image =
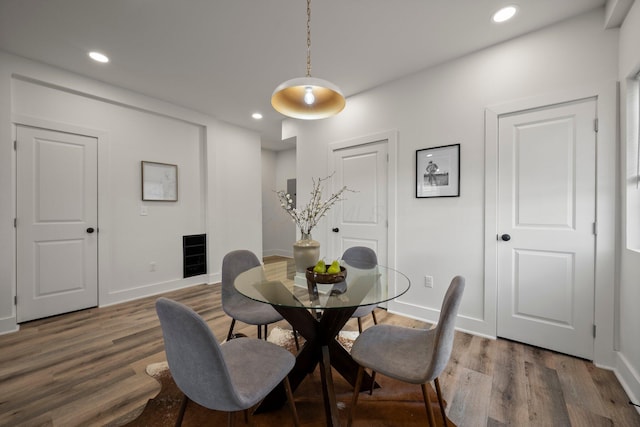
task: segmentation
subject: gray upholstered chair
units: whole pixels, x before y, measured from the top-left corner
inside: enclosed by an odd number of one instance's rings
[[[296,427],[298,419],[287,375],[295,365],[295,357],[287,350],[274,344],[261,340],[250,338],[235,339],[220,345],[206,322],[190,308],[178,302],[165,298],[159,298],[156,302],[156,308],[163,332],[166,356],[171,374],[176,384],[185,395],[176,425],[180,425],[189,400],[210,409],[229,412],[228,424],[233,425],[234,412],[243,411],[247,422],[261,401],[277,386],[283,382]]]
[[[225,313],[230,316],[232,320],[227,336],[227,340],[234,338],[233,331],[236,320],[253,325],[257,325],[258,329],[258,338],[262,338],[267,339],[267,325],[284,319],[271,305],[252,300],[239,293],[234,286],[234,281],[238,275],[250,269],[262,265],[255,254],[247,250],[238,250],[227,253],[223,259],[222,268],[221,287],[221,297],[222,307]],[[263,324],[264,326],[264,338],[262,331]]]
[[[401,381],[421,385],[429,423],[433,427],[435,427],[435,419],[427,393],[427,383],[434,381],[441,413],[446,426],[446,416],[438,377],[445,368],[449,360],[453,345],[455,322],[465,285],[464,277],[456,276],[451,282],[444,298],[437,326],[431,329],[419,329],[390,325],[378,325],[368,328],[355,340],[351,352],[352,357],[360,365],[356,380],[348,425],[351,425],[361,385],[364,368],[369,368],[379,373]]]
[[[347,249],[343,254],[341,259],[348,264],[356,268],[371,268],[377,266],[377,255],[373,250],[367,247],[355,246]],[[376,305],[369,305],[367,306],[358,307],[352,315],[351,318],[357,318],[359,332],[362,333],[362,322],[361,318],[371,313],[374,324],[377,324],[377,320],[375,314]]]

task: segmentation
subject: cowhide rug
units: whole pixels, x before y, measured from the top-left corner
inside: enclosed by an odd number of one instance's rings
[[[381,386],[370,395],[364,392],[359,395],[353,426],[424,426],[428,423],[420,387],[377,375],[376,380]],[[114,425],[167,427],[175,425],[183,395],[174,383],[166,362],[147,365],[146,372],[161,384],[161,390],[157,396],[149,400],[141,413],[129,416]],[[321,389],[319,370],[308,376],[293,393],[301,426],[312,427],[326,426]],[[189,402],[182,425],[186,427],[195,426],[223,426],[227,424],[227,413],[205,409],[194,402]],[[260,427],[273,426],[277,427],[292,426],[293,422],[288,405],[272,412],[255,414],[252,418],[252,425]],[[340,415],[341,424],[346,425],[352,394],[352,386],[334,371],[334,384]],[[275,328],[269,334],[269,340],[288,349],[295,354],[296,348],[291,331]],[[353,340],[358,335],[354,333],[342,333],[338,340],[349,350]],[[443,425],[435,394],[432,392],[430,396],[437,424]],[[235,425],[245,425],[242,413],[236,414]],[[455,426],[449,419],[448,426]],[[300,339],[301,346],[305,340]]]

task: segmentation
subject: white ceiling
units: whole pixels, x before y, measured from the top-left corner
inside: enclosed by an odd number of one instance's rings
[[[274,88],[284,80],[304,76],[306,69],[306,0],[0,0],[0,49],[183,106],[259,132],[263,147],[278,150],[292,147],[280,139],[280,124],[283,117],[270,107],[270,97]],[[347,97],[395,79],[566,19],[604,5],[604,0],[316,0],[312,4],[312,76],[332,81],[340,87]],[[512,21],[498,25],[490,21],[491,14],[505,4],[516,4],[520,11]],[[111,57],[111,63],[102,66],[86,57],[88,50],[99,50]],[[250,117],[253,112],[261,112],[265,117],[258,122]]]

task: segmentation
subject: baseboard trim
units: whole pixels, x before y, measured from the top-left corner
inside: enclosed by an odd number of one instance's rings
[[[19,330],[19,326],[16,321],[16,317],[12,317],[8,318],[0,319],[0,335],[16,332]]]
[[[142,298],[156,295],[205,283],[209,283],[209,275],[200,275],[184,279],[180,279],[157,283],[150,284],[130,289],[109,293],[105,296],[101,296],[99,303],[99,307],[105,307]]]
[[[640,376],[636,370],[622,353],[618,352],[617,355],[617,366],[614,370],[615,375],[632,402],[636,404],[640,404]],[[635,406],[636,411],[640,414],[640,407]]]
[[[279,256],[289,258],[293,258],[293,254],[292,250],[272,249],[268,250],[264,250],[263,253],[263,257],[272,256]]]
[[[421,306],[402,301],[394,300],[388,302],[388,310],[393,313],[429,323],[436,323],[440,314],[440,310]],[[476,336],[492,339],[496,339],[495,330],[484,320],[469,316],[458,314],[456,322],[456,329]]]

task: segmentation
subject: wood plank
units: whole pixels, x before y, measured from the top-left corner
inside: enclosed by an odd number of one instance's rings
[[[456,390],[453,398],[449,403],[447,410],[447,416],[455,423],[460,426],[486,426],[488,422],[492,383],[492,377],[466,368],[462,368],[457,379]]]
[[[640,415],[636,409],[629,403],[629,398],[620,384],[612,371],[600,369],[589,363],[587,367],[599,392],[608,417],[612,420],[615,426],[626,427],[636,427],[640,426]]]
[[[543,365],[536,365],[530,362],[525,362],[525,374],[527,381],[527,399],[529,414],[529,421],[530,425],[571,426],[566,404],[556,371]]]
[[[614,425],[612,420],[590,411],[586,408],[578,405],[571,404],[567,404],[567,407],[570,420],[572,426],[606,427],[609,427]]]
[[[506,425],[527,425],[529,418],[527,402],[526,377],[525,375],[523,349],[522,345],[509,341],[499,339],[493,344],[496,348],[494,352],[495,357],[489,416],[495,420]]]
[[[562,354],[557,354],[555,366],[562,389],[564,398],[568,406],[583,408],[596,415],[606,418],[607,412],[602,401],[602,398],[587,367],[585,361]],[[574,408],[574,413],[578,413],[578,408]]]

